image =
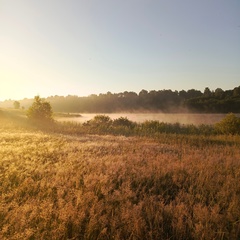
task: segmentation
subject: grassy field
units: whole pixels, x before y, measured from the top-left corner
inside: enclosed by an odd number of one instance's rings
[[[72,125],[67,129],[67,124],[40,129],[36,126],[29,125],[24,118],[6,115],[0,111],[0,239],[6,240],[21,239],[61,239],[104,240],[117,239],[121,240],[130,239],[134,240],[181,239],[240,239],[240,135],[205,135],[161,133],[154,137],[138,136],[95,135],[93,128],[90,135],[83,131],[75,132],[76,126]]]

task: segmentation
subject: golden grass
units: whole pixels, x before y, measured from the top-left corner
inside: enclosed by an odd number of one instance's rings
[[[114,239],[150,239],[240,239],[240,151],[239,136],[216,136],[212,137],[182,136],[163,134],[157,139],[134,137],[86,135],[75,136],[71,135],[50,134],[21,127],[0,118],[0,239],[97,239],[101,240]]]

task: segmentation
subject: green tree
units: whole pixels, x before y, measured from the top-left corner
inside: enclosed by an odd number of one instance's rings
[[[16,101],[15,100],[13,104],[15,109],[19,109],[20,107],[20,102]]]
[[[31,107],[28,109],[27,113],[27,117],[32,120],[45,121],[50,121],[54,120],[52,118],[53,111],[52,113],[52,108],[49,102],[47,102],[42,99],[38,96],[35,96],[34,101]]]

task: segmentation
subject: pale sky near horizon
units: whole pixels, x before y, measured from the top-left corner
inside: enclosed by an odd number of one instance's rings
[[[213,90],[219,87],[224,90],[231,89],[240,85],[240,0],[109,0],[0,0],[0,100],[10,99],[19,100],[25,98],[32,98],[36,95],[43,97],[58,95],[64,96],[69,95],[85,96],[95,94],[110,92],[115,93],[127,91],[156,90],[168,89],[177,90],[197,89],[203,91],[206,86]]]

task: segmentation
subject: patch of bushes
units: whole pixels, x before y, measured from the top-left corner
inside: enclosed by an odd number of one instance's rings
[[[63,123],[58,123],[59,132],[64,129],[65,132],[69,131],[76,134],[80,133],[93,134],[104,134],[102,135],[110,134],[114,135],[135,136],[139,136],[156,137],[162,134],[170,134],[193,135],[204,135],[206,136],[222,134],[240,134],[240,119],[233,114],[229,114],[220,122],[214,125],[209,125],[203,124],[199,125],[187,124],[173,123],[175,124],[149,120],[142,123],[138,123],[131,121],[126,117],[122,117],[112,120],[109,116],[103,115],[97,115],[92,119],[82,124],[80,123],[67,122]]]
[[[215,125],[216,130],[220,133],[225,134],[240,134],[240,118],[236,117],[233,113],[228,113],[225,118],[220,121],[220,122]]]

